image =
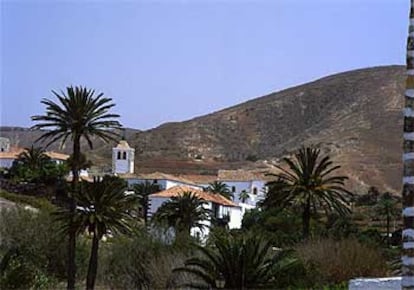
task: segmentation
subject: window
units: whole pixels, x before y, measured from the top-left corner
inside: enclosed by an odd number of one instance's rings
[[[233,185],[231,189],[233,193],[236,192],[236,187],[234,186]]]
[[[154,184],[157,184],[158,182],[157,178],[156,180],[155,178],[153,181]]]
[[[257,195],[257,189],[255,186],[253,189],[253,194],[256,195]]]
[[[118,152],[117,155],[117,159],[121,159],[121,152]]]
[[[123,158],[125,161],[126,157],[126,152],[123,152]]]

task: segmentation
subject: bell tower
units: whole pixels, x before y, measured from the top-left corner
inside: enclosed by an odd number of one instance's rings
[[[117,145],[117,146],[112,149],[112,173],[115,174],[119,174],[134,173],[134,167],[135,149],[131,148],[127,142],[126,140],[121,140]]]

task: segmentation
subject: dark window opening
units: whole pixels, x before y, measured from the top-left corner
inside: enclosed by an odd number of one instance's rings
[[[118,152],[117,155],[117,159],[121,159],[121,152]]]
[[[255,186],[253,189],[253,194],[256,195],[257,195],[257,189]]]
[[[236,187],[234,186],[232,186],[232,191],[233,193],[236,192]]]
[[[126,152],[123,152],[123,158],[125,161],[126,157]]]

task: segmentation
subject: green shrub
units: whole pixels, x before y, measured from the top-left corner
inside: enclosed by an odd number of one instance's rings
[[[55,288],[55,283],[66,279],[66,258],[67,250],[65,238],[60,235],[58,231],[58,225],[53,222],[53,218],[50,211],[43,209],[36,212],[19,207],[0,210],[0,259],[3,263],[2,270],[0,274],[0,289],[4,289]],[[85,245],[85,242],[79,241],[77,248],[77,256],[78,276],[81,278],[85,276],[85,272],[88,255],[81,255],[90,248]]]
[[[43,209],[48,211],[52,211],[55,208],[54,205],[49,202],[46,198],[42,198],[31,196],[24,195],[20,194],[11,193],[3,190],[0,190],[0,197],[16,203],[19,204],[24,205],[28,205],[38,209]]]
[[[243,231],[251,231],[259,233],[257,234],[262,234],[269,238],[273,243],[275,245],[279,246],[290,245],[300,240],[302,236],[301,231],[301,222],[300,215],[289,209],[267,209],[265,210],[254,209],[247,211],[243,217],[242,226]]]

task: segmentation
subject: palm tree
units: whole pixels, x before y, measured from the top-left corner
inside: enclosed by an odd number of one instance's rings
[[[120,115],[109,113],[110,109],[114,106],[111,99],[104,97],[102,93],[95,95],[95,91],[82,87],[67,87],[66,92],[61,92],[60,95],[54,91],[52,92],[58,100],[58,103],[48,99],[44,99],[40,102],[46,106],[46,115],[40,115],[32,116],[32,120],[39,123],[32,127],[32,129],[49,129],[37,140],[44,140],[48,141],[47,146],[59,140],[63,146],[69,137],[72,142],[72,156],[71,169],[73,178],[72,181],[72,195],[76,194],[79,178],[79,171],[81,162],[81,151],[80,144],[82,137],[86,140],[90,148],[93,149],[92,137],[94,136],[106,141],[114,140],[117,135],[113,130],[121,127],[120,123],[115,119]],[[71,290],[75,288],[75,280],[76,274],[75,257],[76,239],[75,228],[69,231],[68,250],[68,279],[67,288]],[[70,198],[69,207],[71,212],[75,212],[76,204],[73,198]]]
[[[136,184],[133,185],[133,190],[138,197],[140,206],[141,206],[141,215],[144,221],[145,226],[147,225],[148,219],[149,197],[149,195],[157,192],[161,190],[158,184],[150,183],[152,182],[145,181],[144,183],[140,183]]]
[[[296,264],[296,260],[287,256],[288,252],[273,249],[270,242],[260,236],[250,234],[238,235],[222,234],[213,236],[212,247],[196,246],[198,250],[199,254],[187,260],[184,267],[174,269],[175,272],[186,272],[194,275],[202,281],[202,283],[190,283],[181,286],[199,288],[205,289],[209,287],[216,288],[218,280],[224,280],[224,287],[227,289],[245,289],[268,288],[275,288],[278,274],[279,274]]]
[[[414,237],[414,164],[413,160],[414,156],[414,128],[413,115],[414,107],[413,103],[414,97],[414,76],[412,72],[414,68],[414,1],[411,0],[409,19],[409,32],[407,40],[407,44],[406,63],[407,73],[405,97],[404,124],[403,138],[404,140],[404,152],[403,159],[404,163],[403,170],[403,189],[402,193],[403,201],[403,218],[404,228],[402,234],[403,245],[402,258],[402,276],[401,285],[403,289],[412,289],[414,286],[414,271],[412,270],[414,263],[414,253],[412,245],[412,241]]]
[[[245,203],[249,198],[249,194],[246,190],[243,190],[240,192],[239,199],[242,203]]]
[[[183,233],[189,236],[191,228],[199,228],[202,232],[206,226],[202,221],[209,220],[211,216],[211,211],[207,209],[203,206],[207,203],[202,200],[190,191],[186,191],[179,195],[173,197],[168,201],[162,204],[158,209],[154,216],[154,220],[159,223],[165,224],[169,227],[175,228],[177,234]]]
[[[23,152],[19,154],[14,162],[12,167],[10,170],[12,175],[22,177],[26,180],[33,181],[37,182],[43,174],[43,170],[45,166],[49,164],[51,161],[50,157],[47,156],[45,150],[40,147],[34,147],[33,144],[30,148],[25,148]]]
[[[390,236],[390,222],[392,217],[394,217],[398,216],[400,212],[397,207],[398,203],[398,199],[388,192],[385,192],[380,198],[378,202],[375,207],[375,211],[378,215],[387,217],[386,218],[386,228],[387,234],[386,239],[388,247],[389,246]]]
[[[216,194],[219,194],[230,200],[232,200],[234,197],[233,193],[230,190],[228,186],[224,183],[220,181],[214,181],[214,182],[209,184],[208,187],[205,188],[205,190]]]
[[[47,156],[45,151],[44,148],[38,147],[34,147],[34,145],[30,146],[32,147],[26,148],[25,148],[23,152],[19,154],[16,160],[16,161],[25,165],[30,169],[34,171],[39,170],[45,165],[44,164],[50,161],[50,157]]]
[[[305,239],[309,237],[311,213],[321,208],[327,211],[334,211],[341,215],[345,215],[350,212],[348,205],[349,199],[353,195],[344,188],[344,183],[347,179],[347,176],[333,175],[341,166],[334,166],[328,155],[322,156],[320,149],[312,147],[303,147],[296,153],[292,159],[284,157],[283,161],[287,164],[287,168],[277,166],[281,173],[276,174],[268,174],[276,177],[275,181],[268,183],[269,191],[263,203],[264,207],[270,207],[274,206],[283,208],[288,206],[301,208],[302,214],[302,220],[303,236]]]
[[[127,233],[132,231],[131,225],[135,218],[133,213],[137,207],[137,198],[135,194],[126,194],[127,186],[123,183],[106,177],[101,181],[97,181],[93,183],[82,182],[80,190],[76,192],[74,196],[77,206],[74,213],[67,209],[62,209],[56,213],[56,219],[62,223],[62,230],[67,233],[76,227],[76,234],[82,234],[87,231],[92,237],[92,242],[91,251],[87,275],[86,289],[94,289],[95,282],[98,265],[98,259],[99,243],[103,236],[108,234]]]

